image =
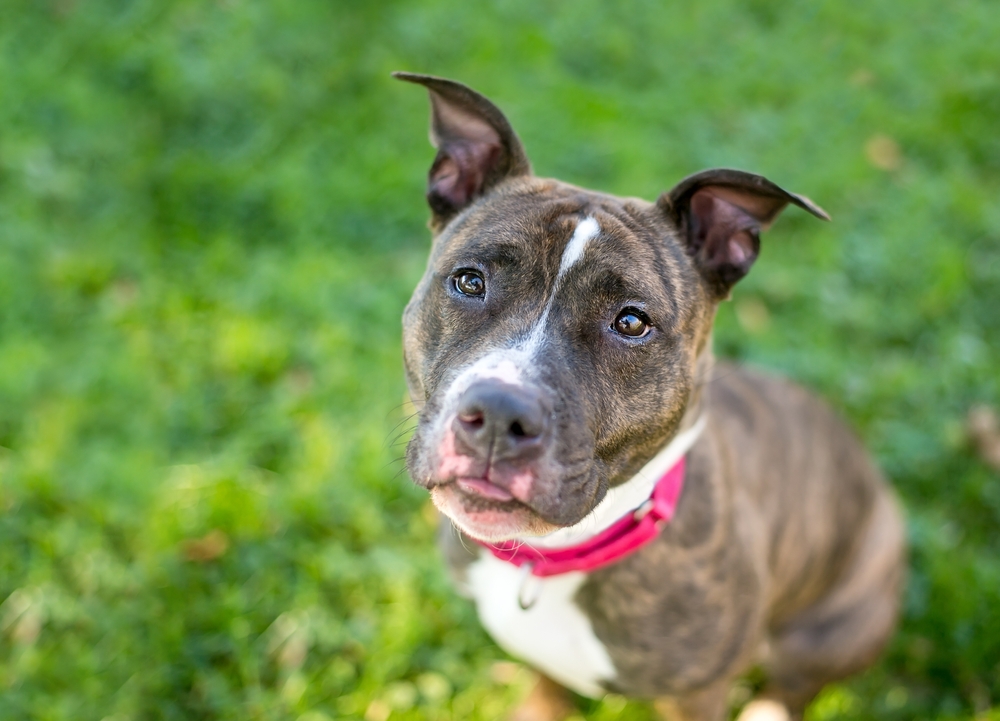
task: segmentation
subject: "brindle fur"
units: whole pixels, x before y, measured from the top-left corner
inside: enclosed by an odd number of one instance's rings
[[[771,679],[763,694],[781,700],[796,718],[824,684],[869,665],[889,637],[896,619],[904,562],[904,531],[895,499],[858,441],[825,405],[794,384],[711,360],[711,328],[717,305],[741,273],[714,274],[687,237],[685,202],[698,185],[749,176],[719,170],[687,180],[656,203],[611,196],[532,176],[519,140],[495,106],[462,85],[423,76],[402,77],[428,86],[436,102],[465,102],[464,111],[482,117],[496,132],[497,158],[458,190],[439,167],[452,161],[442,144],[429,181],[435,238],[426,272],[404,314],[404,355],[411,397],[421,405],[420,423],[406,457],[414,481],[431,488],[435,482],[425,433],[439,411],[441,391],[471,359],[527,333],[546,305],[568,239],[579,219],[592,215],[602,228],[585,260],[565,278],[533,376],[554,402],[554,435],[530,508],[546,523],[563,527],[583,519],[613,485],[624,482],[694,416],[707,413],[707,428],[688,455],[687,481],[674,518],[653,543],[612,566],[592,573],[577,598],[618,670],[613,690],[637,697],[670,697],[674,718],[707,721],[724,718],[727,685],[754,664],[762,664]],[[650,342],[625,348],[609,340],[604,330],[622,306],[641,301],[658,333]],[[450,297],[444,287],[451,273],[462,266],[482,269],[492,292],[486,303]],[[458,579],[478,548],[450,527],[441,534],[450,566]],[[758,193],[786,201],[821,214],[809,201],[760,179]],[[473,157],[493,157],[479,147]],[[436,129],[438,141],[449,129]]]

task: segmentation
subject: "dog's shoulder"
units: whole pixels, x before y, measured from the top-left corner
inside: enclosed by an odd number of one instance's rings
[[[846,456],[856,456],[869,466],[867,452],[851,428],[829,402],[792,380],[738,363],[725,361],[717,363],[706,386],[707,407],[714,425],[722,428],[732,442],[751,445],[774,454],[785,454],[796,451],[807,451],[814,455],[820,451],[844,460]],[[823,438],[824,448],[809,445],[808,441]],[[761,445],[764,439],[775,442]],[[866,468],[866,472],[874,472],[874,467]]]

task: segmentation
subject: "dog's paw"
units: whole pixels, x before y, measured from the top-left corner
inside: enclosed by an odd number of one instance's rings
[[[518,707],[508,716],[507,721],[562,721],[571,715],[575,710],[569,694],[563,687],[544,676],[540,675],[535,687]]]
[[[789,712],[785,706],[779,702],[773,700],[759,699],[750,702],[743,710],[738,717],[736,721],[790,721],[791,717]]]

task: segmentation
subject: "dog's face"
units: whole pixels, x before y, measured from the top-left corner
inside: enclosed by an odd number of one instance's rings
[[[623,476],[673,432],[691,395],[697,354],[704,347],[711,307],[690,263],[657,210],[641,202],[628,203],[550,181],[529,178],[510,183],[449,224],[436,240],[428,268],[403,317],[405,352],[412,397],[425,401],[407,457],[413,478],[430,488],[436,505],[473,536],[489,540],[545,533],[579,521],[598,503],[610,483]]]
[[[579,522],[600,502],[609,487],[627,479],[675,433],[707,367],[710,330],[716,304],[749,268],[759,251],[758,234],[790,201],[824,217],[809,200],[786,192],[760,177],[736,171],[708,171],[685,180],[656,203],[614,197],[533,176],[521,144],[500,111],[482,96],[459,84],[425,76],[400,75],[429,87],[432,103],[432,140],[439,149],[427,187],[435,238],[427,270],[403,315],[404,351],[410,395],[420,408],[419,423],[406,454],[413,480],[430,489],[435,505],[471,536],[490,541],[542,535]]]

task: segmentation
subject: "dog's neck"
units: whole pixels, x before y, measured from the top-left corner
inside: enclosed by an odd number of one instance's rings
[[[556,548],[576,545],[585,542],[608,528],[625,515],[637,509],[650,498],[657,483],[690,449],[698,439],[706,424],[705,416],[698,405],[686,414],[680,425],[680,430],[667,445],[663,448],[629,480],[608,490],[606,495],[590,514],[578,523],[543,536],[522,539],[528,544],[542,548]]]

